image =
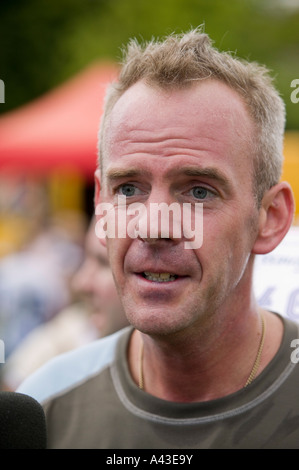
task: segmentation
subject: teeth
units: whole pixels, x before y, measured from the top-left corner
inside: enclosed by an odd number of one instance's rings
[[[160,273],[148,272],[144,272],[144,277],[148,280],[158,282],[164,282],[173,281],[175,280],[177,276],[170,273]]]

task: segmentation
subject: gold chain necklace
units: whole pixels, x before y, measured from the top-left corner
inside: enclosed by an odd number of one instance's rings
[[[265,336],[265,324],[263,315],[261,313],[262,331],[261,340],[255,361],[253,367],[247,380],[244,387],[248,386],[254,379],[256,375],[258,369],[260,365],[261,358],[264,344]]]
[[[252,368],[248,378],[244,386],[244,388],[248,386],[254,379],[260,365],[263,349],[265,337],[265,324],[264,320],[263,315],[261,315],[262,331],[261,339],[258,351]],[[144,388],[143,365],[143,359],[144,345],[143,341],[141,341],[139,353],[139,387],[142,391]]]

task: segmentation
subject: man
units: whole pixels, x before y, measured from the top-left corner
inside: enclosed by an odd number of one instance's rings
[[[292,191],[286,182],[280,182],[284,125],[284,106],[263,68],[253,64],[244,63],[213,48],[208,37],[198,29],[181,36],[171,36],[162,42],[152,42],[141,48],[134,40],[129,46],[119,81],[110,88],[100,131],[100,168],[96,173],[96,201],[99,226],[97,232],[108,249],[110,263],[121,300],[132,327],[51,364],[21,388],[24,393],[32,394],[42,402],[47,416],[50,447],[87,448],[217,448],[298,447],[299,407],[297,397],[298,369],[291,359],[291,342],[298,337],[297,325],[257,306],[253,293],[252,276],[255,255],[269,252],[279,244],[291,226],[294,208]],[[162,202],[180,208],[189,207],[189,221],[193,227],[201,215],[203,224],[203,242],[194,244],[197,233],[182,229],[180,237],[174,234],[177,216],[166,234],[160,218],[152,218],[150,212],[153,206]],[[142,206],[141,217],[132,218],[133,211]],[[121,220],[126,220],[126,236],[122,233]]]

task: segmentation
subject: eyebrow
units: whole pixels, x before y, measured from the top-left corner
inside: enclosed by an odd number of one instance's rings
[[[167,172],[167,177],[184,175],[186,176],[207,178],[218,182],[222,186],[225,191],[230,192],[232,190],[230,181],[225,174],[214,167],[185,166],[187,167],[174,168]],[[130,168],[112,168],[107,171],[107,180],[112,181],[124,178],[130,178],[140,176],[144,176],[151,177],[151,172],[147,170],[136,167]]]
[[[221,184],[222,187],[228,191],[231,190],[231,184],[227,176],[216,168],[212,167],[206,167],[202,168],[195,166],[197,167],[191,166],[193,167],[184,167],[180,169],[180,173],[186,175],[186,176],[203,177],[211,179],[216,181]]]
[[[114,168],[107,171],[107,179],[111,181],[116,180],[123,178],[130,178],[142,175],[146,176],[150,176],[150,172],[146,170],[138,168],[133,167],[133,168],[126,169],[118,168]]]

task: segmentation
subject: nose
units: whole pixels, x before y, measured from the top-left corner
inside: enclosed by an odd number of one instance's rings
[[[145,242],[150,245],[155,245],[160,244],[161,246],[161,242],[171,242],[172,240],[172,238],[160,237],[155,238],[147,237],[143,237],[139,235],[138,234],[138,238],[142,241]]]
[[[181,205],[175,201],[171,201],[169,195],[165,194],[163,199],[161,193],[159,193],[159,198],[156,193],[155,195],[152,193],[145,206],[144,205],[137,223],[138,228],[137,230],[139,239],[152,245],[162,241],[178,243],[182,236],[181,211]]]

